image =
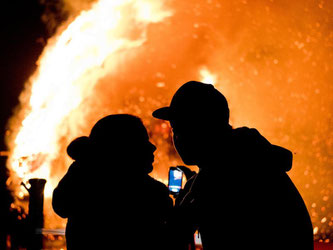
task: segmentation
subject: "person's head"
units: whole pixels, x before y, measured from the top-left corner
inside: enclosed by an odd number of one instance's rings
[[[174,145],[185,164],[192,165],[198,165],[206,155],[208,149],[214,145],[208,145],[214,143],[214,137],[229,131],[231,127],[229,124],[229,110],[226,98],[212,85],[194,81],[190,81],[181,86],[174,95],[171,101],[170,106],[159,109],[153,112],[153,117],[170,121],[173,132]]]
[[[82,136],[73,140],[67,147],[67,153],[72,159],[80,161],[81,160],[86,160],[89,155],[90,153],[91,155],[90,142],[90,141],[88,137],[86,136]]]
[[[135,172],[147,173],[151,172],[153,168],[152,166],[154,159],[154,152],[157,148],[149,141],[149,137],[147,131],[140,118],[126,114],[116,114],[107,116],[99,120],[93,127],[89,136],[84,139],[80,139],[79,144],[87,144],[88,140],[89,147],[94,157],[98,157],[101,160],[106,163],[114,164],[121,168],[125,167],[129,170]],[[75,146],[71,151],[75,156]],[[74,139],[72,143],[76,143]],[[68,148],[70,149],[71,144]]]

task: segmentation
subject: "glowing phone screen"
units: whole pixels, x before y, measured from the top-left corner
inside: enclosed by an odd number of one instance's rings
[[[180,190],[182,186],[182,184],[183,172],[179,169],[171,167],[169,171],[169,190],[173,193],[178,193]]]

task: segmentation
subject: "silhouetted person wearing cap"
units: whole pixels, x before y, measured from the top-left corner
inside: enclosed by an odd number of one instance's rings
[[[211,85],[193,81],[186,83],[180,87],[173,97],[170,106],[156,110],[153,114],[154,117],[170,121],[173,132],[174,145],[185,164],[199,166],[199,172],[185,186],[187,193],[178,204],[179,222],[175,228],[174,235],[178,235],[178,247],[185,249],[190,236],[198,229],[202,237],[203,246],[205,250],[228,249],[272,249],[309,250],[313,249],[313,235],[312,226],[308,212],[301,196],[286,172],[290,170],[292,165],[292,154],[289,150],[270,144],[257,130],[245,127],[234,129],[229,125],[229,110],[226,98]]]
[[[147,249],[166,249],[168,237],[166,226],[167,217],[172,206],[167,187],[163,184],[155,180],[148,175],[153,168],[155,146],[150,142],[146,129],[139,118],[129,115],[111,115],[103,118],[96,123],[88,137],[79,137],[70,144],[67,149],[68,154],[75,160],[54,191],[52,203],[56,213],[64,218],[68,218],[66,233],[67,245],[68,249],[134,249],[138,248]]]

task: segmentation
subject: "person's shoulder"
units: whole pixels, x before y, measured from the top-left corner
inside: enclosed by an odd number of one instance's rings
[[[236,141],[240,141],[245,145],[249,144],[253,145],[253,143],[258,144],[269,144],[269,143],[266,138],[262,135],[260,133],[257,129],[253,128],[245,127],[238,127],[240,128],[233,129],[233,136]]]
[[[261,135],[258,130],[254,128],[251,128],[244,126],[242,127],[241,127],[233,129],[233,134],[237,136],[257,136]]]
[[[169,196],[169,190],[165,184],[155,179],[150,176],[148,176],[146,180],[148,186],[146,186],[147,195],[153,199],[150,202],[154,201],[156,203],[163,204],[167,206],[171,206],[172,208],[172,201],[170,197]]]

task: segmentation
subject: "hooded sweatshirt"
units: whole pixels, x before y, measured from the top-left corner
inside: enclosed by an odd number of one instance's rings
[[[291,249],[313,250],[312,224],[304,202],[296,187],[286,173],[292,166],[292,153],[287,149],[273,145],[256,130],[243,127],[244,128],[233,129],[231,133],[220,142],[214,145],[214,150],[207,157],[207,165],[201,168],[199,172],[184,188],[189,190],[180,204],[180,213],[182,213],[184,230],[193,229],[198,229],[201,234],[204,249]]]

